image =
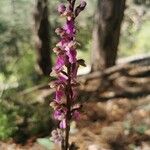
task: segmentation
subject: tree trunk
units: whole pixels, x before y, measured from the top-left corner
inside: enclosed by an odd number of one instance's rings
[[[123,19],[125,7],[125,0],[98,0],[96,13],[95,14],[94,22],[93,37],[92,57],[92,71],[103,70],[114,65],[117,57],[118,46],[119,42],[120,32],[121,24]]]
[[[50,24],[48,18],[49,13],[48,12],[48,0],[36,0],[36,5],[35,10],[33,15],[34,17],[34,21],[35,39],[35,45],[37,52],[37,58],[39,69],[40,67],[40,72],[42,72],[42,74],[46,75],[46,76],[50,74],[51,70],[50,50]]]

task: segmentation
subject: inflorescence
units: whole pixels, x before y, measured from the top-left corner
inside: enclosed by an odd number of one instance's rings
[[[78,85],[77,79],[77,75],[78,69],[80,65],[85,66],[84,60],[80,59],[77,59],[77,49],[78,43],[76,40],[76,35],[77,31],[76,24],[75,20],[80,13],[82,11],[83,11],[86,5],[86,2],[82,0],[78,6],[75,6],[76,0],[66,0],[69,2],[65,5],[66,4],[60,4],[58,7],[58,11],[62,17],[65,17],[66,19],[65,25],[63,27],[57,28],[55,32],[60,36],[60,40],[56,45],[56,46],[53,50],[56,54],[57,58],[56,59],[56,63],[53,68],[53,73],[55,73],[55,77],[57,78],[50,86],[55,89],[55,94],[54,101],[50,104],[54,109],[54,119],[58,120],[59,124],[59,125],[57,129],[52,131],[52,140],[57,143],[61,143],[61,146],[63,150],[68,150],[69,146],[69,142],[70,122],[73,120],[79,120],[80,116],[80,113],[81,105],[77,103],[76,98],[77,100],[77,91],[76,89],[79,84]]]

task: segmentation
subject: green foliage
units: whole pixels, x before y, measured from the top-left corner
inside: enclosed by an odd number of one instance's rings
[[[144,5],[149,7],[150,5],[150,1],[148,0],[134,0],[134,3],[138,5]]]
[[[137,35],[136,41],[137,41],[135,45],[135,50],[139,51],[140,52],[146,53],[150,52],[150,46],[149,42],[150,36],[150,30],[149,29],[150,25],[150,21],[148,21],[144,22],[144,23],[141,28],[141,29]]]
[[[54,143],[52,141],[51,142],[49,138],[41,138],[37,139],[37,142],[48,150],[52,150],[54,147]]]
[[[34,69],[34,60],[32,56],[35,56],[34,51],[32,54],[34,55],[31,55],[31,51],[33,51],[33,47],[31,43],[32,34],[31,29],[31,24],[29,23],[27,24],[31,18],[26,16],[30,16],[31,11],[27,11],[29,8],[31,3],[27,0],[15,1],[11,1],[7,0],[5,1],[0,1],[0,14],[1,12],[0,19],[0,69],[0,73],[2,73],[5,75],[6,79],[11,78],[11,76],[16,76],[16,78],[20,78],[21,74],[23,75],[27,75],[24,70],[31,70],[30,68],[32,67],[33,73]],[[21,70],[19,65],[22,64],[22,68],[25,68]],[[30,66],[25,64],[30,63]],[[32,63],[31,61],[32,58]],[[22,77],[23,80],[23,76]]]
[[[125,129],[130,133],[131,132],[135,132],[141,134],[145,134],[145,130],[146,132],[149,128],[149,126],[148,125],[143,123],[139,124],[134,124],[128,121],[125,121],[124,124],[124,129]]]
[[[26,96],[22,96],[17,94],[15,90],[16,89],[8,89],[3,92],[1,99],[0,108],[0,139],[4,140],[8,139],[12,137],[16,139],[17,142],[22,142],[26,141],[29,136],[44,135],[45,135],[49,134],[53,124],[50,117],[51,111],[50,113],[49,105],[46,103],[38,103],[37,100],[37,93],[33,94],[30,94]]]
[[[14,111],[8,110],[6,110],[4,106],[0,105],[0,140],[5,140],[12,136],[17,129],[17,128],[14,121],[15,119],[15,115],[16,115]]]
[[[127,9],[125,10],[125,14],[122,26],[121,34],[120,38],[119,53],[119,57],[124,57],[133,55],[144,54],[150,53],[150,44],[148,40],[150,38],[149,35],[149,28],[150,22],[149,20],[150,16],[149,11],[149,7],[145,6],[145,4],[149,4],[147,2],[149,1],[145,0],[137,0],[133,1],[131,0],[127,0],[126,5],[127,5]],[[137,5],[136,1],[140,3],[140,5]]]
[[[137,133],[144,134],[147,129],[148,131],[149,127],[146,125],[142,124],[140,125],[136,127],[135,126],[135,130]]]

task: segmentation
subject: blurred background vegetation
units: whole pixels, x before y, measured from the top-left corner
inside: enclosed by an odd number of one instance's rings
[[[35,48],[33,26],[34,23],[33,14],[36,3],[34,0],[1,0],[0,3],[0,139],[5,140],[13,136],[16,141],[24,139],[31,135],[43,136],[47,134],[47,128],[51,131],[50,122],[51,124],[50,116],[49,101],[50,97],[47,97],[46,102],[41,101],[41,99],[37,97],[38,93],[23,94],[33,89],[31,88],[43,84],[48,84],[49,78],[41,75],[37,68],[37,54]],[[119,48],[119,58],[141,54],[150,54],[150,10],[149,12],[150,5],[149,1],[143,0],[128,0],[126,6],[125,15],[122,26]],[[83,57],[89,65],[90,63],[90,55],[92,48],[92,40],[93,18],[96,7],[96,0],[87,0],[88,5],[85,11],[78,19],[78,23],[77,25],[79,30],[78,39],[81,44],[79,52],[79,57]],[[57,37],[54,32],[55,28],[59,26],[62,22],[57,13],[56,7],[60,0],[49,0],[48,6],[49,10],[50,31],[51,49],[56,45]],[[39,134],[42,129],[43,135],[39,135]],[[54,59],[52,56],[52,63]]]

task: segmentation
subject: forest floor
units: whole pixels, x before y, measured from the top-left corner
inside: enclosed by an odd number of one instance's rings
[[[71,141],[75,143],[79,148],[79,150],[150,150],[150,65],[141,64],[139,65],[131,64],[129,65],[125,65],[121,67],[114,68],[105,72],[102,76],[98,73],[97,73],[79,78],[81,82],[79,99],[83,104],[83,111],[81,116],[81,120],[77,124],[73,122],[71,126]],[[8,143],[0,143],[0,150],[47,150],[35,142],[31,142],[30,141],[24,146],[18,145],[10,142]],[[60,149],[56,147],[56,150]],[[45,90],[40,92],[47,91]]]

